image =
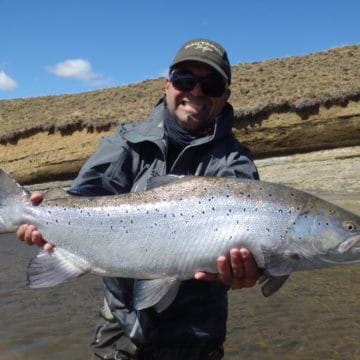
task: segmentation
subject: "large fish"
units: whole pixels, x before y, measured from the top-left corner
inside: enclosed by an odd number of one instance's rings
[[[150,190],[114,196],[96,197],[68,197],[51,200],[45,199],[38,207],[29,202],[29,193],[0,169],[0,233],[15,231],[21,223],[35,224],[45,239],[57,246],[51,253],[43,251],[30,263],[28,270],[28,280],[31,287],[49,287],[87,272],[103,276],[120,277],[139,279],[135,284],[134,303],[136,309],[143,309],[154,305],[158,311],[165,309],[174,299],[182,280],[192,278],[196,271],[217,272],[216,258],[220,255],[226,255],[233,247],[247,247],[252,253],[259,267],[264,269],[268,275],[282,279],[294,271],[320,268],[338,264],[360,263],[360,216],[304,192],[276,184],[259,181],[217,177],[162,177],[155,179]]]

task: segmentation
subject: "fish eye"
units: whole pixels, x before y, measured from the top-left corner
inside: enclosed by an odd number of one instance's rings
[[[343,224],[345,230],[352,232],[356,230],[356,226],[353,222],[349,221],[345,221]]]

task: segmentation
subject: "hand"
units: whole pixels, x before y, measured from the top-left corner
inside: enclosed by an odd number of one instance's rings
[[[218,270],[218,274],[211,274],[203,272],[198,272],[195,274],[195,278],[201,280],[220,280],[233,289],[248,288],[254,286],[263,273],[263,271],[258,268],[254,259],[249,250],[245,248],[236,249],[235,248],[230,250],[230,260],[229,262],[225,256],[219,256],[217,260]]]
[[[17,231],[16,235],[21,241],[25,241],[29,246],[36,245],[43,247],[43,249],[47,251],[51,251],[55,246],[47,242],[43,238],[41,234],[35,226],[31,224],[22,224]],[[39,204],[43,199],[43,193],[38,191],[32,193],[30,197],[30,201],[35,205]]]

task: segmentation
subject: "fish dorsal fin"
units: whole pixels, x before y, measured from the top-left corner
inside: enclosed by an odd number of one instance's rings
[[[60,188],[53,188],[46,191],[46,193],[44,195],[44,200],[51,200],[62,199],[69,196],[69,195],[64,189]]]
[[[186,177],[183,175],[166,175],[162,176],[155,176],[148,179],[147,182],[146,189],[149,190],[162,186],[172,183],[179,180],[180,179]]]
[[[140,310],[148,308],[154,306],[156,311],[160,312],[164,310],[172,303],[178,292],[181,281],[177,279],[170,277],[158,279],[148,280],[136,280],[134,286],[134,306],[136,310]]]

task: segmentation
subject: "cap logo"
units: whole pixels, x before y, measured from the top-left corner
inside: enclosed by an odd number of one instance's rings
[[[216,51],[221,57],[222,55],[222,51],[217,47],[213,44],[206,41],[195,41],[185,45],[185,49],[191,48],[192,47],[196,49],[197,50],[201,50],[203,53],[209,51],[211,52]]]

